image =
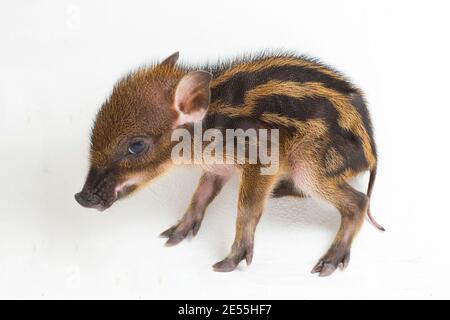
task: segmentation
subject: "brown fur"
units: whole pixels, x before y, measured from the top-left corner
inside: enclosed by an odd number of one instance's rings
[[[305,60],[300,60],[293,57],[270,57],[270,58],[252,61],[251,62],[239,64],[223,73],[212,82],[211,87],[215,87],[228,80],[234,75],[238,73],[245,72],[256,72],[273,67],[288,66],[297,66],[309,68],[331,76],[342,81],[343,77],[336,73],[324,67],[312,62]]]
[[[341,213],[341,225],[332,245],[313,270],[323,276],[329,275],[340,265],[344,267],[348,264],[351,244],[362,223],[369,204],[376,168],[376,155],[372,134],[367,124],[368,118],[353,106],[353,94],[362,95],[360,91],[346,81],[344,77],[327,67],[311,60],[288,56],[276,56],[238,62],[212,76],[208,72],[177,66],[178,52],[157,65],[137,70],[119,81],[98,113],[92,133],[91,146],[91,169],[82,191],[75,197],[84,206],[105,209],[119,198],[125,196],[165,172],[172,165],[170,155],[174,143],[170,139],[173,129],[181,127],[192,130],[191,123],[200,119],[222,117],[253,128],[280,128],[280,161],[278,173],[268,176],[259,175],[261,164],[236,164],[232,167],[204,165],[204,171],[186,213],[178,223],[161,234],[168,238],[167,245],[176,245],[191,232],[195,235],[198,231],[208,205],[220,191],[235,170],[240,171],[241,178],[235,239],[230,253],[225,259],[214,265],[215,271],[231,271],[245,258],[248,264],[252,261],[255,230],[264,208],[264,203],[271,193],[275,197],[288,195],[317,197],[334,205]],[[210,100],[210,90],[225,85],[238,75],[263,72],[282,67],[301,67],[308,76],[318,79],[327,76],[330,82],[269,79],[243,92],[243,105],[235,105],[224,99]],[[301,120],[276,111],[267,111],[254,116],[260,100],[275,95],[286,97],[302,101],[312,97],[326,99],[337,113],[336,124],[328,122],[327,118],[312,118]],[[364,163],[351,168],[345,161],[353,153],[343,154],[331,144],[336,140],[331,129],[334,124],[343,132],[352,134],[360,142]],[[368,196],[353,189],[346,181],[364,170],[372,170]],[[146,148],[137,155],[130,149],[136,142]],[[339,85],[348,88],[339,90]]]
[[[245,96],[245,101],[243,107],[232,107],[213,104],[211,112],[223,113],[233,117],[239,117],[251,115],[253,109],[256,101],[262,97],[276,94],[280,94],[300,99],[309,96],[325,97],[333,103],[340,116],[340,124],[343,128],[353,132],[363,140],[364,152],[369,163],[369,168],[373,168],[376,163],[375,157],[372,150],[370,140],[359,115],[350,104],[350,97],[345,96],[331,89],[325,87],[319,83],[305,83],[299,84],[294,82],[282,81],[270,81],[265,84],[257,87],[247,92]],[[296,120],[289,119],[291,122]]]

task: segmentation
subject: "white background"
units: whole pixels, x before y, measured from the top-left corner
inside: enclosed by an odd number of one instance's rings
[[[449,268],[450,212],[447,204],[449,184],[448,164],[449,110],[449,7],[446,1],[190,1],[3,1],[0,10],[0,298],[279,298],[300,299],[331,298],[449,298]],[[324,279],[308,272],[329,246],[339,225],[339,213],[328,205],[311,200],[271,200],[257,230],[254,261],[249,269],[243,264],[233,273],[214,273],[210,265],[226,257],[234,236],[237,179],[233,180],[210,207],[198,236],[172,248],[165,248],[158,234],[173,224],[183,213],[197,183],[199,169],[178,168],[129,199],[116,204],[105,214],[79,207],[72,195],[81,189],[87,171],[89,135],[94,115],[118,78],[131,69],[180,50],[182,61],[200,63],[266,48],[286,48],[317,56],[345,73],[366,91],[373,117],[380,156],[379,172],[372,201],[373,215],[388,231],[382,234],[366,222],[353,246],[352,259],[347,270]],[[366,188],[367,176],[356,182],[362,189]]]

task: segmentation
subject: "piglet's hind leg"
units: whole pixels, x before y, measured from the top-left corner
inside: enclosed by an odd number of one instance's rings
[[[366,195],[357,191],[346,183],[335,185],[334,182],[325,182],[319,185],[319,195],[334,205],[341,212],[341,224],[336,236],[331,246],[323,257],[319,261],[312,270],[312,273],[319,273],[319,276],[329,276],[340,266],[343,270],[347,267],[350,257],[350,250],[353,239],[363,222],[365,212],[367,209],[368,200]]]

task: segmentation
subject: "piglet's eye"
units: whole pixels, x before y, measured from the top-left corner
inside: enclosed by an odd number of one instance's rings
[[[135,155],[140,153],[144,150],[146,146],[144,142],[142,141],[137,141],[139,142],[135,142],[130,145],[129,145],[128,149],[128,153],[131,154]]]

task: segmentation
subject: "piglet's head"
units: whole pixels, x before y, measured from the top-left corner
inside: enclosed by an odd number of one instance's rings
[[[96,117],[91,136],[90,167],[85,183],[81,191],[75,195],[76,201],[82,206],[102,210],[107,209],[117,200],[128,195],[156,177],[162,174],[171,166],[172,132],[177,128],[196,121],[201,121],[205,115],[209,104],[211,74],[203,71],[190,71],[177,67],[178,53],[175,53],[161,63],[149,68],[137,70],[119,81],[114,88],[111,95],[102,106]]]

